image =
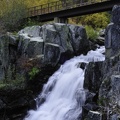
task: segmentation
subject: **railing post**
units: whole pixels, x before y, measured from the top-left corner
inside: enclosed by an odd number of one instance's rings
[[[49,2],[48,4],[48,14],[49,12]]]
[[[42,4],[41,6],[41,15],[42,13]]]
[[[34,15],[32,16],[35,16],[35,13],[36,7],[33,8],[34,12],[33,11]]]
[[[55,10],[59,10],[59,4],[58,6],[57,2],[55,2]]]

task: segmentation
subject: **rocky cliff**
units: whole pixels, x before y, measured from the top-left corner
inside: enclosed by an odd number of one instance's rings
[[[40,66],[40,64],[50,64],[53,66],[64,63],[67,59],[69,59],[75,55],[84,54],[86,54],[89,49],[89,42],[87,39],[86,32],[84,28],[79,26],[60,24],[57,23],[53,24],[48,24],[41,26],[37,26],[27,27],[24,29],[20,31],[15,35],[11,33],[7,33],[7,34],[0,37],[0,80],[6,80],[7,82],[7,77],[9,77],[9,81],[11,79],[15,79],[16,75],[16,73],[21,74],[23,74],[27,69],[27,67],[36,66]]]
[[[86,69],[85,79],[84,84],[84,88],[87,90],[86,95],[86,102],[84,107],[83,105],[83,110],[84,114],[83,119],[92,120],[119,120],[120,118],[120,68],[119,70],[120,62],[120,14],[119,16],[120,10],[120,6],[115,5],[112,11],[112,18],[111,22],[106,29],[105,42],[105,46],[106,50],[105,55],[106,58],[104,62],[93,63],[89,63],[89,64]]]

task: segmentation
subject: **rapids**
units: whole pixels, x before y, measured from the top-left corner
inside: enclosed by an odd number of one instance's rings
[[[84,77],[85,69],[80,68],[80,64],[83,63],[88,64],[89,62],[96,61],[103,61],[105,60],[105,56],[102,53],[106,52],[104,47],[100,47],[99,49],[96,49],[96,51],[90,50],[87,55],[81,55],[73,58],[67,61],[62,65],[61,66],[59,70],[58,70],[49,78],[48,82],[44,85],[43,90],[36,100],[37,104],[37,110],[30,110],[28,113],[28,114],[24,120],[77,120],[79,117],[79,120],[80,120],[82,111],[82,105],[84,105],[85,97],[85,93],[83,87],[84,81]]]

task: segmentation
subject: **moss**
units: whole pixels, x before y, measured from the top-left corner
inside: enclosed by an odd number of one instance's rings
[[[29,74],[30,78],[31,81],[35,76],[35,75],[39,73],[40,71],[38,68],[34,67],[33,67],[28,74]]]

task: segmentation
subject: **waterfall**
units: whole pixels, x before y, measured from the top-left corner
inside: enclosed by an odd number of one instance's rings
[[[47,84],[44,85],[42,93],[40,94],[36,100],[37,102],[37,110],[30,110],[29,113],[24,120],[75,120],[80,119],[82,111],[82,106],[84,105],[85,97],[85,93],[83,88],[84,78],[85,69],[81,68],[80,69],[80,64],[85,63],[83,64],[88,64],[89,62],[96,61],[104,61],[105,58],[103,54],[101,54],[105,52],[105,48],[103,47],[101,47],[95,51],[92,50],[88,52],[89,53],[85,56],[86,55],[81,55],[73,58],[67,61],[61,66],[59,70],[54,73],[49,79],[47,83]]]

